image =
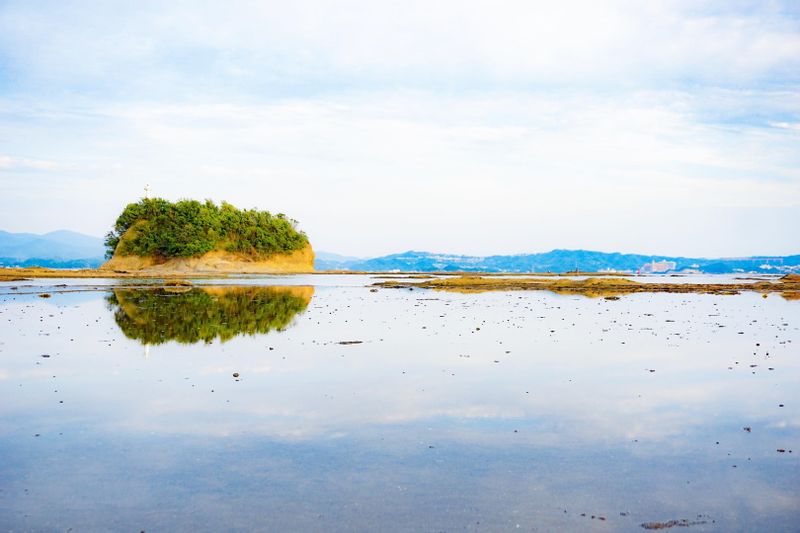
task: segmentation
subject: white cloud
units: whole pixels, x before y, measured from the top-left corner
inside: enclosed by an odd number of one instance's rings
[[[776,128],[794,130],[800,130],[800,123],[778,122],[769,122],[770,125]]]
[[[269,85],[348,85],[360,82],[420,85],[459,83],[531,83],[545,85],[556,83],[634,85],[682,78],[721,84],[736,84],[779,74],[796,78],[800,59],[800,34],[795,17],[786,15],[792,4],[753,3],[739,7],[728,2],[628,1],[502,2],[450,0],[439,2],[240,2],[235,9],[223,4],[169,3],[138,4],[52,3],[46,11],[39,5],[15,1],[6,6],[0,19],[1,43],[15,66],[31,76],[77,84],[92,83],[121,90],[125,84],[153,94],[178,82],[195,82],[194,93],[216,86],[242,89],[242,84]]]
[[[0,154],[0,170],[7,169],[22,169],[45,170],[55,170],[59,168],[57,163],[51,161],[34,159],[13,157]]]

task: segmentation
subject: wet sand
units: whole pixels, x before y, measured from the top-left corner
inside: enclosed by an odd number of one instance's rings
[[[735,295],[747,290],[767,294],[775,292],[779,293],[788,299],[797,299],[800,292],[800,275],[787,275],[775,281],[765,281],[726,283],[677,283],[661,282],[643,283],[631,279],[610,277],[603,278],[591,277],[584,279],[567,279],[532,277],[508,277],[476,276],[472,275],[419,281],[397,280],[379,282],[374,285],[379,287],[397,289],[431,289],[467,293],[495,291],[543,290],[562,294],[574,294],[596,297],[614,298],[622,295],[638,293],[691,293],[725,295]]]

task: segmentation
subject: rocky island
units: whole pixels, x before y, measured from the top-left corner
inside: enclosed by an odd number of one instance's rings
[[[106,272],[127,273],[131,272],[159,274],[208,273],[297,273],[313,271],[314,252],[306,235],[296,228],[297,222],[281,214],[274,215],[265,211],[239,209],[224,201],[218,206],[212,201],[183,200],[174,202],[159,198],[146,198],[126,206],[105,240],[108,261],[100,268]]]

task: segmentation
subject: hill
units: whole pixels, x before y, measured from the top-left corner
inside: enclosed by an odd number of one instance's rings
[[[675,263],[675,271],[685,270],[708,273],[756,272],[769,273],[786,273],[800,270],[800,255],[786,256],[757,256],[741,258],[695,258],[652,255],[611,253],[583,250],[557,250],[543,253],[485,256],[470,256],[411,251],[363,260],[338,260],[334,261],[318,260],[315,265],[318,270],[333,269],[363,271],[407,271],[430,272],[436,271],[497,272],[567,272],[576,270],[592,272],[610,270],[635,272],[645,264],[654,261],[669,261]]]
[[[367,258],[341,255],[339,254],[321,251],[315,252],[315,268],[327,270],[348,270],[350,265],[356,264],[369,259]]]
[[[0,266],[40,266],[52,268],[93,268],[99,266],[103,261],[104,250],[103,239],[67,230],[59,230],[44,234],[0,232]]]
[[[314,255],[306,235],[295,228],[298,223],[282,214],[273,215],[265,211],[239,209],[225,202],[218,206],[209,200],[203,203],[193,200],[182,200],[174,203],[160,198],[142,200],[128,205],[120,215],[105,240],[109,261],[101,268],[115,270],[206,271],[243,272],[291,272],[312,271]]]

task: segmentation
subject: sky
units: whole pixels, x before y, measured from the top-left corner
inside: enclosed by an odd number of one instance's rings
[[[0,230],[41,233],[63,228],[100,236],[110,229],[123,206],[143,196],[145,184],[159,197],[209,199],[286,214],[298,221],[316,249],[359,257],[410,250],[482,255],[539,252],[560,248],[693,256],[732,256],[800,253],[800,2],[789,1],[435,1],[119,1],[0,1]]]

